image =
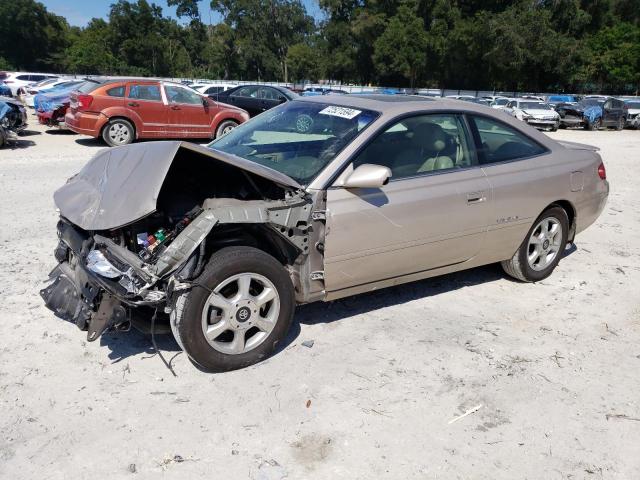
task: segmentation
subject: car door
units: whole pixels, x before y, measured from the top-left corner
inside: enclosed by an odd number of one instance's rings
[[[274,88],[265,86],[258,89],[257,93],[257,97],[260,101],[259,108],[260,112],[268,110],[282,103],[287,101],[286,97],[280,92]]]
[[[565,175],[566,165],[556,162],[550,157],[548,149],[517,129],[498,120],[478,115],[469,115],[469,121],[478,145],[478,159],[490,185],[493,197],[493,204],[486,241],[487,249],[484,253],[487,262],[503,260],[511,257],[524,238],[533,221],[549,203],[557,199],[558,184],[551,181],[556,174]],[[582,174],[576,170],[575,175]],[[566,183],[570,180],[567,174]]]
[[[603,116],[602,120],[603,126],[613,125],[617,123],[617,119],[616,114],[614,108],[614,103],[613,99],[609,98],[604,102],[603,107]]]
[[[325,242],[325,285],[329,292],[464,262],[474,257],[481,249],[490,214],[490,186],[477,162],[470,134],[464,119],[459,114],[435,114],[407,117],[394,123],[377,136],[356,156],[334,185],[327,190],[327,232]],[[347,189],[339,186],[340,181],[355,167],[368,163],[388,166],[392,172],[391,182],[379,189]]]
[[[134,121],[137,132],[137,136],[141,138],[158,137],[164,137],[167,133],[168,111],[168,107],[164,101],[161,92],[159,82],[132,82],[127,85],[127,95],[125,106],[129,116]]]
[[[259,112],[257,108],[257,98],[255,98],[259,86],[244,86],[219,95],[219,101],[225,103],[236,106],[245,110],[249,113],[250,116],[254,116]]]
[[[169,107],[168,116],[167,133],[178,138],[205,138],[212,137],[211,124],[211,107],[206,98],[198,94],[192,90],[179,85],[171,84],[164,84],[165,93]]]

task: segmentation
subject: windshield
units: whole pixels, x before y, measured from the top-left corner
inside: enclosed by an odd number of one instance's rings
[[[495,105],[506,105],[508,102],[509,104],[509,99],[505,98],[501,99],[497,99],[492,103]]]
[[[590,106],[603,105],[605,101],[604,99],[592,98],[588,99],[582,99],[579,103],[580,106],[586,107]]]
[[[547,110],[551,110],[550,106],[546,104],[538,102],[520,102],[519,104],[519,108],[523,110],[532,109]]]
[[[234,129],[227,134],[208,145],[210,148],[232,154],[265,166],[289,176],[301,184],[307,184],[346,146],[355,139],[359,133],[378,117],[378,112],[319,103],[292,101],[271,109]]]

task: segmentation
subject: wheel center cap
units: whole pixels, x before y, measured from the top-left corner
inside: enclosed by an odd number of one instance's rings
[[[549,246],[549,241],[548,239],[544,241],[543,245],[542,245],[544,250],[547,250]]]
[[[240,323],[246,322],[246,321],[250,319],[251,315],[251,309],[248,307],[244,306],[244,307],[239,308],[236,313],[236,320]]]

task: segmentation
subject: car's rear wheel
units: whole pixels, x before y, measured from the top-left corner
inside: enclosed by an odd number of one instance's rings
[[[108,122],[103,129],[102,134],[103,140],[110,146],[120,146],[129,144],[133,142],[135,138],[135,131],[133,125],[125,119],[117,118],[118,119],[113,119]]]
[[[197,286],[188,294],[175,325],[179,342],[191,359],[207,371],[220,372],[246,367],[268,357],[285,337],[289,329],[295,308],[295,293],[288,273],[276,259],[262,251],[251,247],[229,247],[220,250],[211,257],[205,270],[195,282]]]
[[[224,135],[225,135],[238,126],[238,122],[231,120],[225,120],[220,123],[220,124],[216,130],[215,137],[216,138],[218,138]]]
[[[551,274],[560,260],[566,245],[569,229],[569,222],[567,214],[561,207],[552,207],[543,212],[534,223],[523,242],[511,259],[501,262],[502,267],[508,275],[525,282],[533,282],[542,280]]]
[[[620,117],[615,127],[616,130],[619,131],[623,130],[625,122],[624,118],[622,117]]]

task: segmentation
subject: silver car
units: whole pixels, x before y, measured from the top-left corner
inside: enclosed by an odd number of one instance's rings
[[[205,147],[184,142],[151,142],[103,150],[53,195],[61,215],[58,226],[59,243],[50,283],[41,293],[49,309],[72,321],[94,341],[106,330],[146,329],[171,331],[192,361],[210,372],[242,368],[267,357],[287,335],[296,305],[339,298],[500,261],[507,274],[523,282],[539,281],[550,275],[577,234],[593,223],[604,209],[609,189],[602,160],[595,147],[553,140],[507,114],[474,103],[406,96],[329,95],[291,101],[262,114]]]

